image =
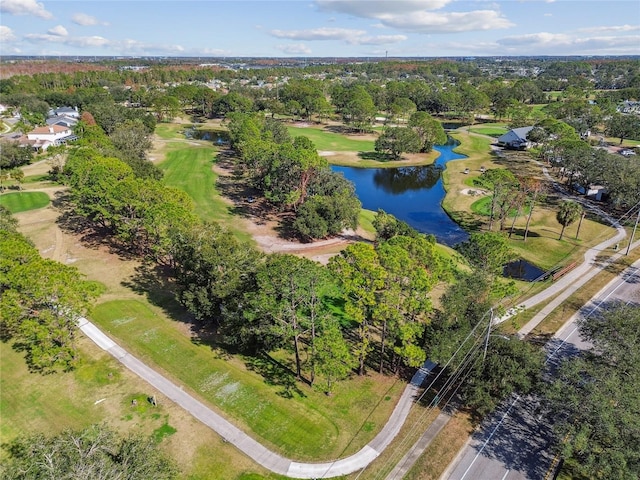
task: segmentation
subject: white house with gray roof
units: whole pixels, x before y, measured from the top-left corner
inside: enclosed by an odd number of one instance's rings
[[[504,148],[520,150],[525,150],[531,146],[531,142],[527,139],[527,135],[535,127],[531,126],[530,126],[513,129],[499,137],[497,140],[497,145]]]

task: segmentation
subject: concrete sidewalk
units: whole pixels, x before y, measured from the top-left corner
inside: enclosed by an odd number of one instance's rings
[[[295,462],[271,451],[178,386],[148,366],[119,346],[95,325],[82,317],[79,321],[79,327],[83,333],[101,348],[110,354],[130,370],[178,405],[185,409],[200,421],[218,433],[226,440],[262,466],[275,473],[293,478],[310,479],[335,477],[352,473],[365,467],[379,456],[395,437],[402,427],[415,400],[418,396],[423,382],[435,365],[428,360],[416,373],[404,391],[387,423],[374,439],[355,454],[345,458],[323,463],[307,463]]]

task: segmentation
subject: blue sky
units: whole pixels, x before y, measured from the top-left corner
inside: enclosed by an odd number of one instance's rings
[[[93,55],[126,56],[162,55],[171,56],[356,57],[539,55],[640,55],[640,0],[379,0],[293,0],[283,1],[261,0],[252,1],[192,0],[118,0],[72,1],[0,0],[0,53],[4,55]]]

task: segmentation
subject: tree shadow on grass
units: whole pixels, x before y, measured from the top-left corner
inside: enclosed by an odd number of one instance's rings
[[[367,135],[373,133],[373,130],[369,129],[359,129],[352,127],[344,125],[329,125],[323,129],[327,131],[333,133],[344,135]]]
[[[306,397],[305,393],[299,388],[295,375],[292,370],[285,365],[279,362],[268,355],[264,354],[254,357],[248,357],[245,362],[248,369],[254,371],[262,376],[267,384],[283,388],[276,393],[280,396],[289,399],[295,396]]]
[[[136,259],[140,257],[119,240],[109,228],[102,227],[78,214],[68,205],[68,198],[59,197],[53,200],[52,205],[62,212],[55,222],[61,230],[65,233],[79,237],[80,242],[86,247],[96,250],[102,247],[106,247],[109,253],[114,254],[125,260]]]
[[[383,153],[375,152],[357,152],[358,157],[364,160],[368,160],[377,161],[381,163],[386,163],[393,162],[395,159],[391,155]]]
[[[161,308],[164,314],[171,319],[188,325],[190,330],[192,343],[207,346],[220,357],[228,357],[235,353],[223,345],[216,321],[197,320],[176,298],[176,284],[172,281],[169,267],[158,265],[152,262],[147,262],[135,268],[135,273],[127,280],[120,282],[123,286],[130,289],[134,292],[144,296],[153,305]]]
[[[453,220],[462,228],[468,232],[477,232],[481,230],[484,224],[484,222],[475,214],[465,211],[455,211],[450,215]]]
[[[121,285],[129,289],[138,294],[145,296],[150,303],[161,308],[166,315],[173,319],[186,323],[192,323],[193,318],[175,298],[175,285],[170,279],[170,273],[168,267],[156,264],[152,262],[146,262],[136,267],[134,274],[127,280],[122,280]]]
[[[513,232],[511,236],[511,240],[524,240],[524,236],[525,230],[524,228],[514,228]],[[540,237],[540,235],[536,232],[530,229],[529,230],[527,234],[527,239]],[[505,231],[508,233],[510,229]]]

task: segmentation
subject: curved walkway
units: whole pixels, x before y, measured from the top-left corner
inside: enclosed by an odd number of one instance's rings
[[[172,401],[179,405],[259,464],[272,472],[289,477],[304,479],[327,478],[350,474],[365,467],[378,457],[397,435],[405,421],[414,401],[418,396],[421,385],[435,364],[428,361],[416,373],[404,391],[387,423],[374,439],[359,451],[348,457],[329,462],[317,463],[302,463],[288,459],[268,449],[168,379],[142,362],[118,345],[96,326],[85,318],[80,318],[79,327],[83,333],[134,373],[147,382]],[[529,308],[565,290],[562,294],[551,303],[518,332],[523,335],[534,328],[547,314],[546,310],[555,308],[554,303],[562,301],[611,262],[613,258],[603,263],[602,268],[593,268],[597,255],[626,236],[625,229],[612,219],[604,215],[619,230],[615,236],[588,250],[585,254],[585,261],[548,288],[523,303],[521,308]],[[442,412],[435,423],[436,431],[427,430],[423,441],[422,452],[448,420]],[[399,478],[394,475],[387,478]],[[506,320],[507,316],[498,321]],[[634,247],[639,246],[639,241]]]
[[[619,257],[621,252],[597,264],[596,259],[601,253],[619,242],[626,237],[626,230],[613,218],[600,209],[581,198],[569,195],[563,192],[563,196],[567,197],[582,204],[586,208],[592,211],[610,223],[617,231],[616,235],[587,250],[584,255],[584,261],[547,288],[539,293],[527,299],[517,307],[495,321],[495,323],[499,323],[524,310],[532,307],[561,292],[563,293],[548,304],[525,325],[518,332],[519,336],[523,337],[529,333],[554,309],[589,280]],[[544,166],[542,172],[548,180],[555,183]]]
[[[119,346],[96,326],[85,318],[80,318],[79,327],[85,335],[134,373],[191,414],[200,421],[221,435],[224,440],[232,444],[255,461],[272,472],[294,478],[309,479],[334,477],[349,474],[365,467],[380,455],[398,433],[404,422],[425,378],[435,365],[429,361],[417,371],[412,380],[407,386],[387,423],[374,439],[358,452],[348,457],[330,462],[318,463],[307,463],[295,462],[269,450],[171,381],[151,368]]]

